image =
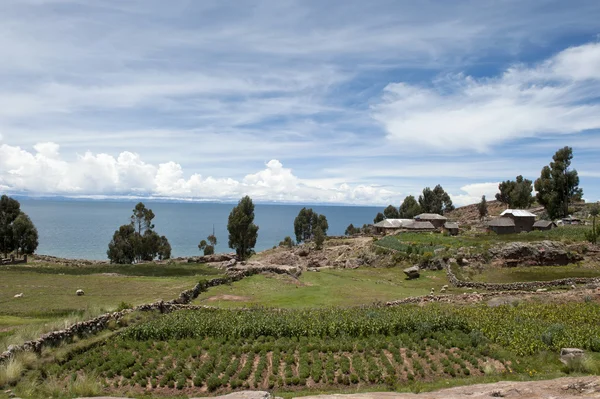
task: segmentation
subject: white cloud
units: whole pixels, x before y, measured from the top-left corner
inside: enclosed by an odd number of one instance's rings
[[[395,83],[387,85],[381,102],[372,107],[373,117],[383,125],[390,140],[399,144],[417,144],[451,151],[465,149],[483,152],[498,144],[518,139],[555,134],[570,134],[600,127],[600,105],[597,100],[600,87],[600,42],[581,46],[567,49],[548,60],[530,68],[519,66],[513,67],[497,78],[477,79],[469,76],[457,75],[441,78],[430,87],[404,83]]]
[[[457,206],[462,206],[480,202],[483,195],[485,195],[488,201],[495,200],[495,195],[498,191],[499,182],[494,182],[490,183],[481,183],[469,184],[462,187],[459,189],[465,194],[450,195],[454,205]]]
[[[291,169],[284,167],[280,161],[273,159],[266,163],[264,169],[247,175],[242,179],[205,177],[196,173],[187,178],[181,165],[172,161],[155,166],[144,162],[139,155],[131,152],[123,152],[116,157],[108,154],[87,152],[70,162],[66,161],[61,157],[58,145],[51,142],[35,144],[33,152],[5,144],[0,145],[0,186],[5,191],[19,193],[97,196],[130,195],[202,200],[235,200],[244,195],[249,195],[257,201],[347,203],[377,205],[392,202],[399,197],[399,193],[381,187],[365,185],[352,185],[334,180],[329,181],[301,179],[294,175]]]

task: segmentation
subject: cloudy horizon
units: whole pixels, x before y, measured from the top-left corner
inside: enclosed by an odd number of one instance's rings
[[[559,148],[570,146],[574,148],[573,168],[577,169],[586,201],[600,201],[600,6],[594,1],[470,2],[346,1],[254,0],[241,6],[235,1],[153,1],[7,0],[0,21],[0,193],[98,198],[120,197],[234,201],[247,194],[259,202],[400,205],[404,197],[441,183],[457,206],[476,202],[484,195],[493,200],[499,182],[521,175],[533,181]]]

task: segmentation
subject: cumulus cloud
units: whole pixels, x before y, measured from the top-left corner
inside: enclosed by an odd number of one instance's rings
[[[459,189],[464,192],[456,195],[451,194],[451,198],[455,206],[462,206],[480,202],[483,195],[485,195],[488,201],[495,200],[495,195],[498,191],[499,182],[491,182],[487,183],[478,183],[466,185]]]
[[[200,200],[235,200],[244,195],[249,195],[260,201],[344,203],[367,204],[385,204],[398,197],[399,193],[381,187],[365,185],[352,185],[342,182],[329,181],[326,185],[321,181],[313,181],[295,176],[290,168],[285,168],[279,160],[273,159],[265,164],[265,168],[255,173],[248,174],[240,180],[229,178],[216,178],[195,173],[187,177],[181,165],[172,161],[155,165],[144,162],[139,155],[131,152],[123,152],[116,157],[103,153],[95,154],[88,151],[71,161],[64,160],[56,143],[47,142],[35,144],[33,152],[3,143],[0,147],[0,190],[18,193],[99,196],[112,195],[143,196]]]
[[[555,134],[569,134],[600,128],[600,107],[598,95],[600,88],[600,42],[567,49],[545,61],[531,67],[514,66],[498,77],[480,79],[463,75],[448,76],[435,81],[432,86],[398,83],[389,84],[385,89],[381,101],[372,107],[373,117],[383,125],[391,141],[404,144],[415,143],[438,149],[457,150],[465,149],[485,152],[495,145],[517,139]]]

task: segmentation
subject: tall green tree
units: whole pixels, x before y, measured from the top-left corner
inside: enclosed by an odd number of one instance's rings
[[[483,195],[479,204],[478,205],[478,211],[480,219],[483,220],[488,214],[488,207],[485,195]]]
[[[419,204],[422,212],[427,213],[436,213],[442,215],[446,212],[451,211],[455,209],[449,195],[445,191],[439,184],[432,190],[427,186],[419,197]]]
[[[570,169],[571,162],[573,158],[573,153],[572,148],[566,146],[555,153],[553,157],[553,161],[542,169],[540,177],[535,181],[534,185],[537,192],[536,196],[539,203],[545,207],[550,218],[554,219],[568,216],[570,203],[574,201],[581,200],[583,192],[579,185],[579,179],[576,169]]]
[[[380,212],[379,212],[374,219],[374,224],[379,223],[379,222],[384,220],[385,218],[384,214]]]
[[[153,211],[140,202],[133,209],[129,224],[120,226],[118,230],[114,233],[107,251],[107,255],[111,263],[128,264],[135,262],[169,259],[171,255],[171,248],[170,244],[165,236],[161,236],[153,230],[155,225],[151,223],[155,216]]]
[[[19,215],[14,221],[12,227],[15,251],[17,251],[17,256],[27,254],[33,254],[38,246],[38,231],[29,217],[29,216],[22,212]]]
[[[142,202],[138,202],[133,210],[133,213],[131,217],[131,222],[134,226],[139,234],[143,234],[147,230],[151,230],[155,228],[152,222],[155,216],[152,210],[145,207],[145,206]]]
[[[3,194],[0,198],[0,251],[6,257],[13,251],[17,251],[17,256],[25,254],[32,254],[37,249],[38,243],[38,232],[30,217],[20,210],[20,203],[16,200]]]
[[[532,181],[524,178],[522,175],[518,175],[515,180],[507,180],[500,183],[498,187],[499,191],[495,196],[498,201],[506,204],[508,208],[517,209],[525,209],[530,207],[534,200],[532,194],[533,188]]]
[[[314,236],[315,248],[318,250],[322,250],[325,239],[325,235],[323,231],[320,226],[317,226],[314,232]]]
[[[253,223],[254,219],[254,206],[250,196],[245,196],[239,201],[237,206],[233,208],[228,219],[229,243],[229,247],[236,250],[236,254],[240,260],[244,260],[251,254],[257,239],[259,227]]]
[[[383,215],[384,213],[385,218],[390,219],[395,219],[399,218],[399,213],[397,208],[392,205],[388,205],[384,210]]]
[[[321,215],[309,208],[304,207],[300,211],[294,221],[294,232],[298,243],[313,239],[316,228],[320,228],[325,236],[329,226],[325,215]]]
[[[198,246],[199,249],[202,250],[204,255],[210,255],[214,254],[214,250],[217,243],[217,239],[215,235],[213,234],[212,234],[207,237],[207,240],[201,240]]]
[[[404,198],[404,200],[400,206],[399,211],[399,218],[408,219],[412,219],[417,215],[421,213],[421,208],[414,196],[410,195]]]

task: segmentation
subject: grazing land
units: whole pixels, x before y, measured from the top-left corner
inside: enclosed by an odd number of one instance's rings
[[[408,280],[400,268],[359,268],[357,269],[324,269],[318,272],[304,272],[298,279],[289,275],[271,274],[256,275],[231,284],[212,288],[198,297],[194,304],[198,304],[225,307],[258,306],[293,308],[365,305],[377,302],[384,302],[413,296],[428,295],[432,287],[438,290],[449,282],[444,271],[424,271],[419,279]]]
[[[196,284],[199,278],[212,278],[223,274],[219,270],[202,265],[190,264],[158,265],[154,264],[125,266],[120,265],[67,266],[52,264],[35,264],[28,265],[0,266],[0,351],[5,349],[8,345],[27,339],[33,339],[43,332],[63,327],[67,324],[86,319],[105,312],[114,310],[125,304],[134,306],[162,299],[166,300],[174,298],[182,291]],[[86,295],[76,296],[76,289],[82,289]],[[14,298],[14,295],[23,293],[23,298]]]

